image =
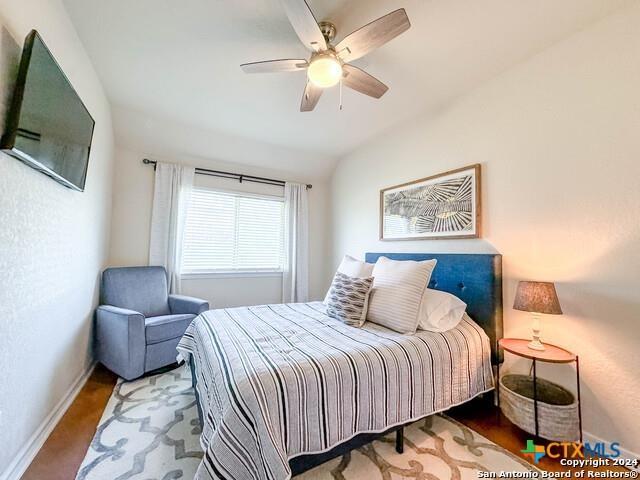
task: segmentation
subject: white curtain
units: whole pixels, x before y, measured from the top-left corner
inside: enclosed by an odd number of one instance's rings
[[[308,302],[308,195],[306,185],[286,182],[284,195],[285,203],[285,252],[282,293],[282,303],[301,302]]]
[[[182,260],[183,235],[187,211],[191,195],[195,171],[194,167],[183,166],[158,162],[156,166],[154,195],[149,250],[149,265],[162,265],[167,269],[169,289],[170,293],[180,293],[180,271]]]

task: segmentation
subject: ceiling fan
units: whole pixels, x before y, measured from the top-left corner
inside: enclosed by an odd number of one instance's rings
[[[260,73],[306,71],[307,81],[300,107],[301,112],[313,111],[324,89],[340,83],[352,89],[378,99],[388,90],[387,86],[374,77],[348,62],[355,60],[380,47],[411,27],[405,9],[398,9],[360,28],[346,37],[334,46],[332,42],[336,35],[336,27],[330,22],[317,22],[310,8],[305,0],[281,0],[290,22],[301,41],[312,52],[309,60],[301,59],[285,59],[264,61],[242,64],[241,67],[245,73]]]

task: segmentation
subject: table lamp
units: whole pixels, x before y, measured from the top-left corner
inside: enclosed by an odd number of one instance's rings
[[[540,340],[540,314],[552,314],[557,315],[562,314],[561,308],[553,282],[519,281],[513,308],[522,311],[531,312],[533,317],[532,340],[527,346],[531,349],[541,351],[545,351],[545,346]]]

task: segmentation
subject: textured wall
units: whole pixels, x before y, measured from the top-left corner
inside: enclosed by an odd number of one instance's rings
[[[0,476],[27,441],[76,380],[91,364],[91,334],[93,309],[96,303],[98,275],[106,260],[109,235],[113,144],[110,109],[99,82],[61,3],[56,0],[1,0],[0,5],[0,95],[3,118],[24,38],[31,28],[37,28],[96,120],[96,125],[85,193],[70,190],[9,156],[0,153],[0,293],[0,412]]]
[[[337,265],[343,253],[362,256],[366,251],[499,252],[504,255],[506,336],[529,336],[529,315],[511,309],[518,279],[555,280],[565,316],[543,319],[543,340],[567,347],[581,354],[585,430],[609,441],[618,441],[628,450],[640,452],[640,420],[638,410],[640,357],[638,353],[640,306],[640,111],[640,5],[636,2],[629,8],[611,16],[512,69],[450,106],[435,120],[414,121],[390,132],[340,161],[332,179],[333,219],[333,266]],[[483,164],[484,240],[378,242],[379,189],[474,163]],[[573,389],[575,379],[571,367],[543,368],[543,373]],[[529,367],[521,362],[513,368]]]

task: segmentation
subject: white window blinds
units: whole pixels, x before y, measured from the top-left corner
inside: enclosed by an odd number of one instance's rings
[[[255,272],[283,271],[284,215],[283,198],[261,196],[199,188],[194,188],[187,216],[184,240],[182,273]]]

